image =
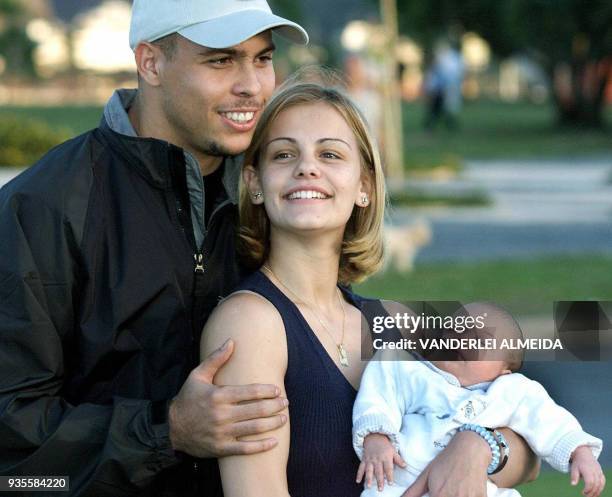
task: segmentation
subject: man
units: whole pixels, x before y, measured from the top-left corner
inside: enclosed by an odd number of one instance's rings
[[[218,491],[208,465],[183,454],[202,458],[269,450],[276,442],[265,437],[256,442],[237,441],[241,435],[264,433],[286,422],[278,413],[286,404],[275,385],[213,387],[212,378],[232,353],[231,341],[197,367],[199,334],[212,307],[239,281],[240,269],[235,263],[233,234],[239,167],[235,157],[247,148],[260,112],[274,89],[272,30],[302,44],[309,40],[299,25],[273,15],[265,0],[135,0],[129,41],[135,54],[139,78],[138,91],[118,91],[107,104],[100,127],[52,149],[42,160],[2,189],[0,201],[0,475],[69,475],[71,495],[213,495]]]

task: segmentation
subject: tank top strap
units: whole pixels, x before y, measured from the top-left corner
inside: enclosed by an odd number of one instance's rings
[[[258,270],[252,273],[235,288],[232,292],[248,291],[256,293],[267,299],[279,312],[283,319],[286,328],[294,328],[296,324],[304,324],[305,322],[299,310],[293,301],[287,297],[262,271]],[[379,300],[363,297],[353,293],[350,287],[339,285],[339,287],[346,300],[362,312],[372,313],[374,309],[382,308]],[[367,315],[363,317],[370,318]]]
[[[262,272],[258,270],[253,273],[240,283],[234,290],[234,292],[243,291],[248,291],[256,293],[268,300],[277,309],[283,320],[286,329],[291,328],[295,325],[293,317],[293,310],[294,306],[293,302],[280,291]]]
[[[293,302],[268,279],[264,273],[258,270],[253,273],[244,280],[234,291],[250,291],[258,294],[269,301],[278,311],[283,321],[287,338],[288,351],[290,356],[296,341],[303,342],[303,327],[301,321],[301,315]]]
[[[354,389],[338,368],[323,346],[298,308],[264,273],[258,271],[252,274],[237,287],[235,291],[247,290],[257,293],[272,303],[281,316],[285,329],[287,343],[288,367],[285,379],[286,384],[294,384],[299,390],[305,370],[320,376],[323,381],[330,381],[337,389],[354,391]],[[359,305],[359,300],[349,291],[343,288],[341,289],[353,305]]]

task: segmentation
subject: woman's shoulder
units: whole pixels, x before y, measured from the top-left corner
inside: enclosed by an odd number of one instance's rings
[[[211,315],[205,328],[214,330],[231,327],[233,333],[240,333],[246,332],[250,334],[269,331],[276,329],[282,329],[282,319],[276,308],[267,298],[252,290],[241,289],[234,292],[220,302]]]
[[[284,326],[281,316],[273,304],[263,296],[251,290],[237,290],[219,303],[208,320],[203,332],[203,340],[206,344],[207,349],[213,350],[230,338],[236,342],[240,342],[249,346],[260,341],[267,341],[284,336]]]
[[[230,360],[223,369],[223,375],[218,379],[225,384],[242,381],[255,382],[264,382],[283,377],[287,363],[286,340],[283,321],[275,307],[266,299],[260,295],[250,291],[241,290],[230,295],[219,304],[209,319],[203,331],[201,346],[201,357],[206,356],[230,339],[234,342],[234,351]]]

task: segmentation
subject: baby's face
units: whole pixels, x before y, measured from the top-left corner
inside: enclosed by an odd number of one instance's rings
[[[511,372],[508,368],[507,362],[499,360],[485,360],[473,361],[455,360],[453,361],[431,361],[435,366],[442,370],[453,374],[459,381],[462,386],[468,386],[484,382],[492,381],[500,376]]]
[[[457,350],[451,360],[432,361],[437,367],[454,375],[459,381],[462,386],[467,386],[492,381],[504,374],[511,373],[510,366],[514,360],[511,351],[499,347],[503,339],[521,338],[522,334],[518,325],[507,311],[493,304],[477,302],[463,306],[462,315],[467,315],[476,318],[481,315],[485,326],[472,328],[460,334],[451,329],[443,333],[443,338],[454,338],[477,339],[479,344],[478,348],[469,348]],[[438,356],[442,359],[449,359],[449,353],[444,356]]]

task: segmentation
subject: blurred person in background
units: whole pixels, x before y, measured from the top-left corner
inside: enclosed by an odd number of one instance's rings
[[[367,61],[358,55],[351,55],[346,58],[344,65],[344,69],[348,85],[348,91],[351,97],[365,117],[370,128],[374,133],[379,143],[381,143],[382,133],[382,105],[380,93],[377,88],[376,81],[372,81],[372,78],[368,70]]]
[[[439,121],[443,121],[448,129],[456,129],[459,124],[459,116],[462,105],[462,87],[465,70],[462,56],[458,46],[452,43],[444,41],[437,44],[434,53],[434,59],[425,77],[424,91],[427,99],[427,114],[425,120],[425,128],[429,130],[434,129]]]

